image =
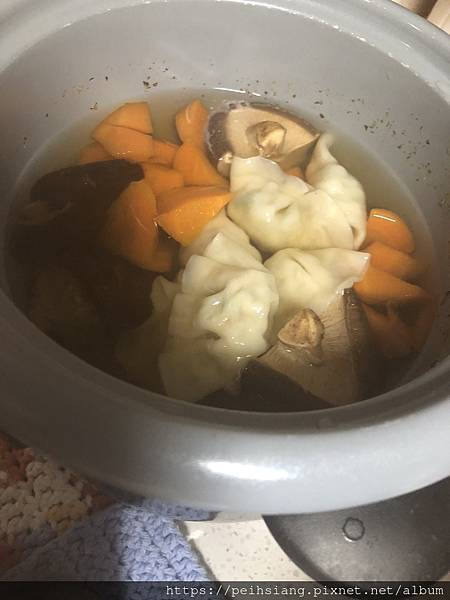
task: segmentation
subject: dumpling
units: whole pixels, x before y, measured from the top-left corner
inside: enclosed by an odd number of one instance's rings
[[[330,197],[338,203],[353,231],[353,248],[358,250],[366,236],[366,224],[367,220],[366,199],[364,189],[357,179],[350,174],[335,158],[329,150],[334,140],[331,134],[327,133],[322,135],[317,142],[311,159],[306,170],[307,181],[315,188],[325,191]]]
[[[153,310],[152,314],[148,320],[138,327],[122,334],[117,343],[115,353],[117,359],[124,369],[129,380],[150,389],[157,389],[159,381],[158,358],[166,342],[169,318],[174,299],[180,287],[178,283],[170,281],[159,275],[153,282],[150,299]]]
[[[273,318],[278,306],[278,296],[273,275],[263,266],[260,254],[249,242],[248,236],[222,213],[216,217],[193,244],[182,250],[182,259],[187,260],[185,269],[180,271],[174,283],[161,276],[154,280],[151,297],[154,313],[143,325],[122,335],[116,348],[116,356],[133,382],[154,389],[160,377],[165,392],[175,398],[194,401],[225,386],[231,385],[250,358],[263,353],[268,347],[268,338]]]
[[[346,215],[337,202],[326,191],[313,189],[310,185],[296,177],[286,175],[276,163],[262,157],[244,159],[235,157],[232,162],[230,180],[233,197],[227,208],[228,216],[248,234],[250,238],[260,250],[274,252],[288,247],[306,249],[313,249],[333,247],[354,249],[353,231]]]
[[[233,380],[236,375],[236,363],[230,361],[227,365],[224,359],[220,360],[211,350],[207,340],[200,338],[191,339],[175,338],[171,337],[167,341],[166,348],[159,358],[159,369],[164,385],[164,391],[169,397],[187,401],[194,402],[204,397],[213,391],[220,389]]]
[[[195,254],[190,257],[179,277],[180,287],[175,296],[170,313],[167,342],[159,358],[159,366],[166,393],[175,398],[191,401],[195,401],[223,387],[231,386],[250,358],[260,355],[267,350],[273,317],[278,307],[278,295],[273,275],[267,270],[252,251],[220,231],[204,247],[201,255]]]
[[[261,256],[257,249],[250,244],[249,236],[239,227],[228,218],[224,208],[205,226],[197,238],[189,245],[180,249],[180,263],[184,266],[192,255],[202,255],[206,247],[217,234],[220,233],[244,248],[247,252],[259,261],[261,261]]]
[[[350,287],[356,282],[362,279],[369,265],[370,255],[362,252],[336,248],[322,249],[307,252],[297,249],[288,248],[280,251],[275,254],[265,262],[266,268],[274,275],[279,295],[279,306],[274,325],[274,334],[301,309],[311,308],[319,317],[337,294]]]

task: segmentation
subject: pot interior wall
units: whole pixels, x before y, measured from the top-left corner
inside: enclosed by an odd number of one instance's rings
[[[448,181],[449,136],[443,125],[448,122],[448,106],[437,87],[428,84],[405,64],[372,46],[364,40],[314,19],[279,11],[274,19],[274,8],[225,2],[200,2],[202,10],[192,10],[198,2],[183,2],[153,3],[112,11],[78,22],[51,35],[18,58],[0,77],[0,128],[2,132],[0,194],[0,244],[5,247],[7,219],[21,175],[29,161],[52,138],[87,115],[95,121],[109,108],[131,98],[151,98],[163,91],[173,91],[182,97],[193,88],[232,90],[255,94],[264,100],[285,105],[307,117],[322,129],[331,129],[344,134],[382,161],[388,173],[397,178],[412,199],[407,215],[416,231],[432,232],[421,236],[421,243],[430,263],[430,278],[442,297],[447,289],[449,216]],[[418,373],[431,364],[442,351],[448,329],[443,308],[438,325],[421,359],[410,376]],[[4,251],[0,274],[0,283],[8,294]],[[395,198],[390,206],[395,209]]]

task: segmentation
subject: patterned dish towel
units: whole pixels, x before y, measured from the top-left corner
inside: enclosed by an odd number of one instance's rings
[[[0,435],[0,581],[31,581],[48,580],[86,581],[188,581],[209,579],[205,569],[176,524],[176,519],[201,520],[209,517],[209,513],[167,505],[157,501],[144,500],[137,504],[117,504],[72,472]]]

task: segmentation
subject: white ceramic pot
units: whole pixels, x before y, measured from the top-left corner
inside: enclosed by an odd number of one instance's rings
[[[0,237],[4,240],[4,226],[16,183],[25,166],[47,139],[87,114],[95,103],[104,108],[143,94],[142,82],[150,66],[160,89],[202,88],[250,88],[253,92],[282,101],[320,123],[344,131],[380,158],[417,200],[416,218],[425,220],[431,232],[441,293],[448,289],[450,111],[449,38],[437,28],[386,0],[276,0],[265,2],[191,0],[3,0],[0,9]],[[88,366],[42,335],[10,302],[3,269],[0,302],[0,421],[2,428],[95,479],[122,490],[206,508],[281,513],[329,510],[377,501],[425,486],[450,475],[450,363],[447,358],[423,373],[440,350],[440,334],[449,330],[444,318],[449,306],[442,305],[439,325],[416,369],[417,377],[389,393],[361,404],[319,413],[275,415],[226,412],[169,400],[130,386]]]

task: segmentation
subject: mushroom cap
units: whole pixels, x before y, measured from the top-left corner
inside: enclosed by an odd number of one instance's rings
[[[229,165],[233,156],[244,158],[260,155],[278,162],[283,169],[288,169],[294,166],[300,165],[304,162],[318,137],[319,133],[312,125],[305,120],[274,106],[258,103],[234,103],[229,105],[229,110],[214,113],[209,119],[206,136],[207,145],[212,160],[222,174],[229,175]]]
[[[277,343],[259,359],[265,366],[282,373],[297,383],[300,395],[306,393],[319,398],[330,405],[342,405],[360,401],[377,393],[382,379],[380,375],[381,360],[371,335],[366,318],[359,301],[352,289],[347,289],[332,302],[320,317],[310,310],[302,310],[280,330]]]
[[[94,240],[106,217],[107,210],[113,202],[131,182],[140,180],[144,177],[141,165],[128,163],[124,160],[110,160],[61,169],[44,175],[31,188],[30,203],[22,207],[16,216],[12,218],[12,234],[11,245],[13,254],[25,263],[38,261],[44,257],[49,258],[62,251],[84,248]]]

